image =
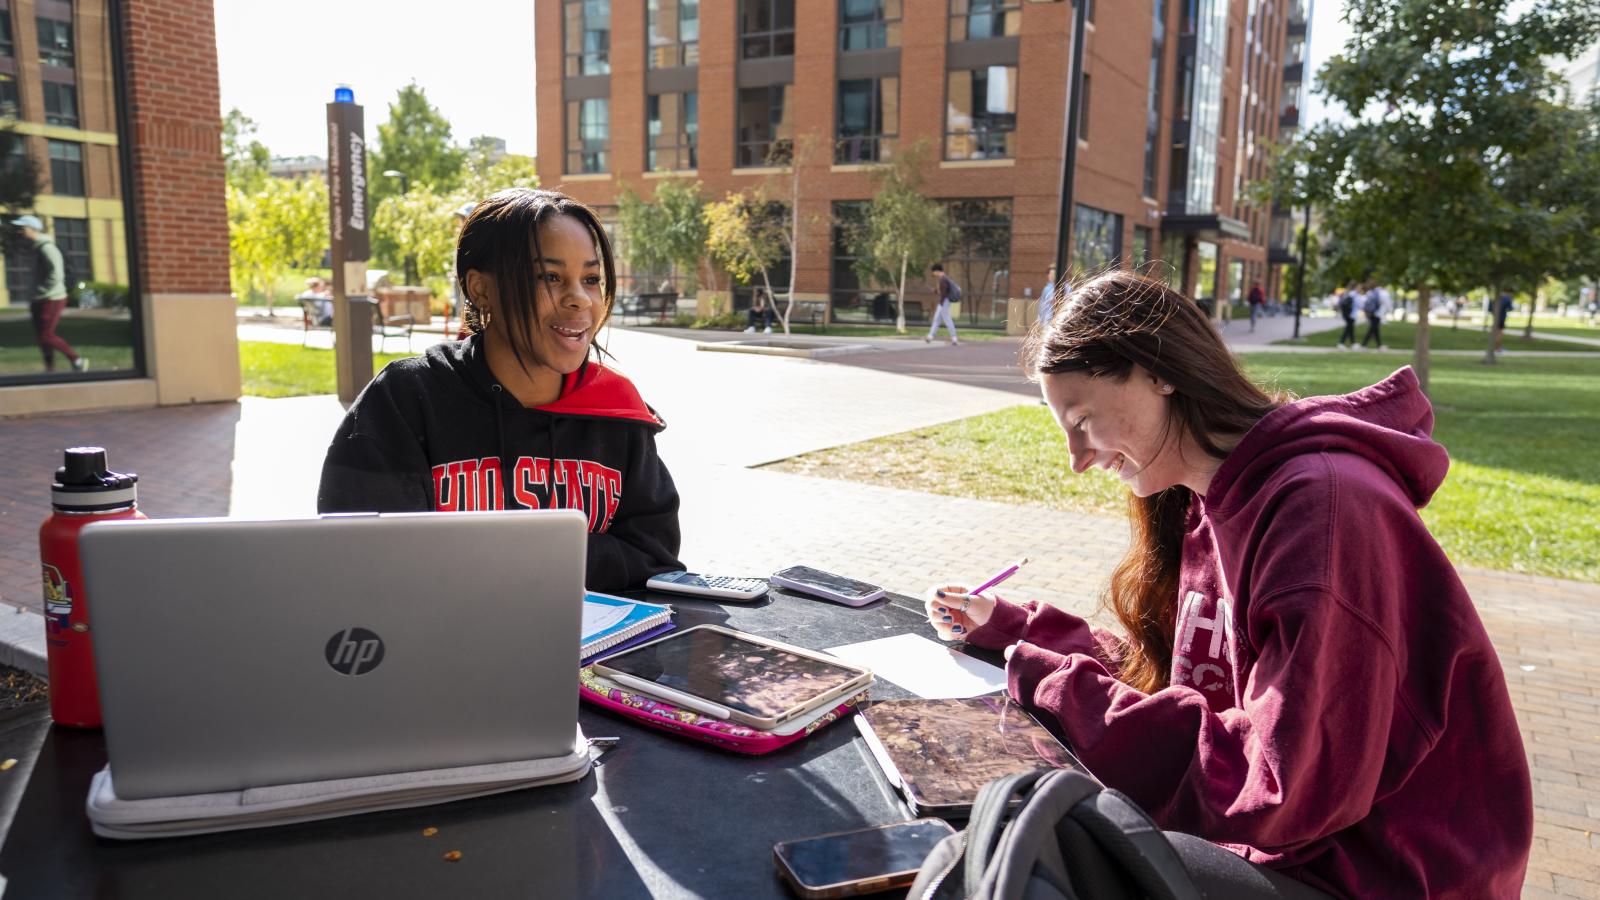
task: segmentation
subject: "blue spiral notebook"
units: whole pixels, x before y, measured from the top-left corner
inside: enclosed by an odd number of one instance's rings
[[[670,606],[637,601],[600,593],[588,592],[583,600],[581,658],[585,665],[598,657],[637,644],[671,630],[673,610]]]

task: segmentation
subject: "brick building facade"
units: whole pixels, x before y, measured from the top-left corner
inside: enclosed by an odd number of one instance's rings
[[[129,309],[96,311],[128,324],[131,361],[75,377],[28,377],[0,373],[0,415],[234,399],[241,393],[234,305],[231,295],[214,18],[211,0],[81,0],[71,5],[50,0],[12,0],[0,6],[10,15],[13,34],[33,34],[33,18],[48,16],[56,6],[75,14],[68,40],[76,52],[83,111],[105,109],[105,121],[93,126],[109,154],[94,167],[104,171],[109,188],[98,195],[109,219],[110,203],[132,227],[107,239],[108,252],[130,253],[135,264],[118,279],[130,285]],[[19,57],[24,85],[31,61],[25,50]]]
[[[1012,0],[753,0],[713,4],[679,0],[567,0],[537,6],[538,165],[546,185],[566,191],[611,217],[624,186],[648,200],[661,177],[695,178],[712,199],[793,173],[762,150],[811,137],[817,149],[801,161],[798,297],[827,300],[835,321],[882,320],[882,285],[860,285],[835,227],[872,195],[872,167],[919,141],[927,141],[924,191],[949,205],[960,234],[946,265],[964,286],[963,321],[997,326],[1009,299],[1037,293],[1056,254],[1074,11],[1071,3]],[[1251,281],[1280,296],[1281,264],[1290,261],[1287,213],[1246,202],[1244,189],[1263,174],[1267,148],[1297,116],[1307,10],[1300,0],[1132,0],[1089,12],[1072,221],[1074,269],[1148,263],[1197,298],[1242,296]],[[913,286],[926,297],[930,282],[920,277]]]

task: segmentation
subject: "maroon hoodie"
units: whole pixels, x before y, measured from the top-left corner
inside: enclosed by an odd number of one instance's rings
[[[1149,695],[1115,680],[1118,639],[1046,604],[1000,602],[992,620],[970,636],[975,644],[997,648],[1020,641],[1007,668],[1010,692],[1059,728],[1093,772],[1143,805],[1163,827],[1203,836],[1318,888],[1349,897],[1519,897],[1532,840],[1531,776],[1499,661],[1455,569],[1417,515],[1447,474],[1448,454],[1430,438],[1433,412],[1409,367],[1373,386],[1346,396],[1309,398],[1284,406],[1261,420],[1222,463],[1205,496],[1193,502],[1183,552],[1170,687]]]

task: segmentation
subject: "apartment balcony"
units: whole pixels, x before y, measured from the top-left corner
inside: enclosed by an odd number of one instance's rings
[[[1286,108],[1280,113],[1279,120],[1279,125],[1281,129],[1298,129],[1300,121],[1300,113],[1297,106],[1291,106]]]
[[[1267,260],[1268,264],[1296,264],[1300,261],[1298,256],[1291,248],[1273,245],[1269,246]]]
[[[1296,60],[1285,64],[1282,81],[1286,85],[1291,84],[1300,84],[1303,80],[1304,68],[1304,64],[1301,60]]]
[[[1307,33],[1307,23],[1303,19],[1297,20],[1291,19],[1287,24],[1287,38],[1292,39],[1297,38],[1304,38]]]

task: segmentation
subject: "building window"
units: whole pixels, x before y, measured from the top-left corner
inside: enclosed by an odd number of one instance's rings
[[[1121,254],[1122,219],[1121,215],[1078,204],[1074,211],[1074,220],[1072,232],[1073,250],[1071,266],[1075,273],[1092,274],[1102,272],[1117,262]]]
[[[1161,117],[1165,46],[1165,0],[1154,0],[1152,19],[1152,40],[1147,89],[1147,114],[1144,156],[1143,196],[1153,198],[1157,197],[1158,165],[1158,145]]]
[[[10,9],[2,9],[0,13],[0,58],[15,58],[15,47],[10,13]]]
[[[647,96],[647,170],[652,171],[686,170],[697,168],[697,92],[651,94]]]
[[[609,0],[563,0],[565,74],[569,77],[609,74]]]
[[[37,21],[40,62],[44,64],[68,68],[74,67],[74,54],[71,22],[39,17]]]
[[[1153,229],[1143,226],[1133,226],[1133,245],[1129,263],[1132,267],[1139,268],[1152,260]]]
[[[793,56],[795,44],[795,17],[794,0],[742,0],[740,19],[741,57],[749,59]]]
[[[74,85],[45,81],[42,85],[47,124],[74,127],[78,126],[79,122],[76,89]]]
[[[1091,95],[1091,77],[1089,73],[1085,72],[1081,74],[1080,83],[1081,94],[1079,104],[1078,139],[1085,141],[1089,140],[1090,105]]]
[[[570,174],[603,173],[608,171],[609,127],[609,99],[589,99],[567,102],[567,149],[566,172]]]
[[[964,199],[944,201],[946,208],[958,232],[944,260],[947,275],[962,288],[961,314],[967,325],[1003,326],[1010,289],[1009,285],[1013,211],[1011,199]]]
[[[18,87],[14,76],[8,74],[0,73],[0,117],[18,118],[20,108]]]
[[[835,163],[862,163],[879,162],[892,158],[898,130],[898,77],[841,80],[838,87]]]
[[[876,49],[900,46],[901,0],[839,0],[839,50],[844,51]]]
[[[753,167],[788,164],[792,151],[792,123],[787,119],[793,86],[785,84],[741,89],[738,94],[737,157],[736,166]]]
[[[698,0],[648,0],[647,10],[649,51],[647,59],[647,68],[666,68],[698,65]]]
[[[64,280],[69,291],[73,291],[77,282],[94,280],[88,220],[79,218],[58,217],[54,218],[53,224],[55,241],[63,256],[64,264]]]
[[[949,71],[947,87],[946,159],[1016,158],[1017,67],[1011,66],[990,66],[982,69]]]
[[[85,196],[82,144],[51,139],[48,143],[52,192],[57,195],[72,196]]]
[[[977,40],[1013,36],[1020,33],[1021,8],[1019,0],[952,0],[949,40],[954,41]]]

